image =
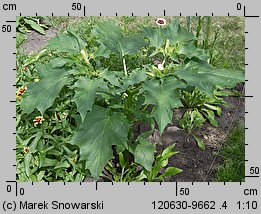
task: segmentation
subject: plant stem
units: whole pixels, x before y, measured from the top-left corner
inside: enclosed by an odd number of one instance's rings
[[[125,76],[127,76],[127,71],[125,58],[123,56],[123,60],[124,72]]]
[[[202,27],[202,21],[203,17],[201,16],[198,17],[198,22],[196,30],[196,36],[197,38],[194,42],[194,44],[197,48],[198,46],[198,42],[200,34]]]
[[[121,173],[120,182],[122,182],[125,171],[124,172],[125,168],[126,167],[123,167]]]
[[[207,50],[209,45],[209,39],[210,33],[211,21],[211,17],[207,17],[207,24],[205,37],[204,42],[203,49]]]
[[[190,33],[190,16],[187,16],[186,19],[187,29]]]

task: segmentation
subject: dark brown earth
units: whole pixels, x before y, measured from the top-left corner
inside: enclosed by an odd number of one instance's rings
[[[218,128],[214,127],[209,124],[204,125],[200,129],[195,131],[194,134],[204,140],[206,147],[205,151],[201,150],[197,145],[193,137],[185,132],[180,130],[177,131],[175,127],[171,126],[164,132],[161,138],[161,145],[156,146],[158,150],[162,150],[168,146],[174,143],[176,144],[175,149],[180,153],[170,158],[168,166],[172,166],[177,167],[183,170],[183,172],[175,176],[166,179],[166,181],[200,182],[209,181],[215,181],[215,173],[217,168],[223,161],[217,154],[229,133],[232,128],[239,122],[244,123],[245,107],[243,98],[233,97],[226,97],[225,100],[230,105],[223,109],[221,117],[217,118],[219,124]],[[177,114],[176,110],[173,115]]]

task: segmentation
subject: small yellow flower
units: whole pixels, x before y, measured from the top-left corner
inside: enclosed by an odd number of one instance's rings
[[[156,23],[157,25],[161,26],[165,26],[166,24],[166,20],[162,18],[157,18]]]
[[[30,149],[29,151],[29,147],[24,147],[23,152],[25,153],[29,153]]]
[[[33,121],[35,127],[37,124],[42,124],[42,123],[44,120],[43,116],[37,116],[39,117],[35,117],[35,118]]]

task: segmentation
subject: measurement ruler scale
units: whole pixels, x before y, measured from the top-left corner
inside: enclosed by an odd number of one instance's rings
[[[261,31],[260,26],[260,2],[232,1],[200,1],[196,2],[182,1],[153,2],[149,1],[131,1],[127,2],[119,1],[67,1],[59,2],[47,0],[42,2],[28,1],[24,2],[14,0],[0,2],[1,18],[1,52],[2,76],[1,80],[2,110],[3,114],[1,131],[2,143],[2,153],[0,162],[2,171],[0,184],[1,192],[1,213],[143,213],[175,213],[259,213],[261,204],[260,197],[261,186],[260,177],[260,157],[261,145],[258,140],[259,126],[258,122],[259,108],[261,101],[257,88],[260,77],[258,63]],[[16,182],[15,173],[15,118],[15,99],[14,95],[16,90],[15,79],[16,36],[15,31],[16,25],[15,16],[34,16],[32,15],[51,16],[155,16],[159,17],[168,16],[245,16],[245,39],[246,109],[245,121],[246,127],[246,171],[245,182],[227,182],[223,183],[201,182],[167,182],[151,183],[147,182],[135,183],[85,182],[76,183],[56,182],[37,183],[33,182],[23,183]]]

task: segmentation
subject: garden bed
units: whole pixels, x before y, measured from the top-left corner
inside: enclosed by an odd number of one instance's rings
[[[135,47],[133,37],[119,34],[119,38],[131,42],[132,49],[122,49],[116,50],[109,45],[108,41],[116,44],[120,40],[115,40],[114,35],[107,31],[108,25],[118,30],[118,26],[113,23],[106,22],[97,26],[93,32],[97,37],[101,36],[100,40],[102,53],[89,46],[91,50],[103,57],[108,58],[106,51],[111,52],[111,61],[118,63],[113,54],[118,55],[123,61],[124,75],[106,70],[96,70],[96,56],[87,53],[85,42],[73,32],[70,31],[60,35],[56,29],[48,29],[45,35],[40,35],[34,32],[27,34],[27,41],[21,47],[22,52],[36,54],[47,44],[49,39],[57,35],[61,36],[52,40],[53,50],[58,60],[49,62],[47,72],[55,71],[61,78],[62,85],[51,100],[49,106],[36,103],[33,101],[39,94],[35,85],[39,83],[30,83],[29,89],[36,90],[31,94],[20,97],[28,89],[24,87],[20,88],[19,103],[22,99],[21,111],[32,116],[34,126],[40,130],[42,123],[47,127],[56,121],[61,132],[57,131],[51,132],[59,137],[58,133],[67,133],[63,137],[64,145],[70,148],[66,152],[79,146],[80,150],[86,152],[83,160],[88,162],[91,173],[97,180],[99,173],[103,172],[105,176],[99,178],[99,181],[107,181],[115,179],[113,173],[121,174],[121,180],[125,175],[124,168],[131,167],[126,171],[136,169],[139,174],[131,174],[133,181],[137,178],[149,181],[149,171],[158,157],[175,143],[174,151],[179,153],[170,155],[167,166],[163,162],[159,174],[150,181],[161,181],[163,173],[169,170],[173,176],[165,176],[164,181],[193,182],[216,181],[216,172],[218,168],[224,161],[219,153],[233,127],[239,124],[244,125],[244,99],[239,96],[224,96],[227,106],[222,106],[216,96],[221,90],[214,91],[215,87],[232,88],[238,83],[235,89],[244,95],[244,85],[241,71],[235,71],[234,76],[229,74],[223,82],[219,76],[226,75],[226,71],[209,66],[208,57],[203,50],[197,47],[192,34],[184,29],[178,31],[179,25],[173,22],[169,30],[150,28],[144,31],[152,46],[146,50],[159,57],[163,54],[164,60],[158,58],[144,59],[139,64],[148,63],[144,68],[135,69],[135,63],[129,63],[128,72],[124,61],[135,61],[131,54],[136,54],[141,48],[149,46],[142,37],[137,36],[141,47]],[[94,116],[95,111],[100,121],[97,127],[104,131],[103,126],[115,131],[105,123],[105,117],[118,131],[115,138],[111,138],[110,133],[105,130],[104,140],[112,144],[114,156],[107,164],[99,162],[105,168],[101,171],[101,167],[90,166],[90,156],[94,161],[99,161],[91,152],[87,155],[83,142],[90,139],[81,136],[88,131],[89,135],[94,134],[82,124],[88,125],[92,129],[89,119],[96,123]],[[169,45],[170,40],[166,39],[165,43],[161,42],[164,48],[152,49],[158,46],[157,42],[153,41],[156,31],[164,37],[164,33],[174,29],[180,38],[168,34],[169,38],[175,41],[173,46]],[[155,158],[153,163],[148,151],[136,151],[137,147],[144,147],[151,151],[152,147],[148,143],[147,138],[138,138],[143,134],[151,130],[152,125],[156,125],[152,134],[148,139],[150,144],[155,145]],[[114,142],[110,142],[105,138],[119,140],[118,147],[121,140],[125,138],[121,134],[127,131],[131,127],[134,138],[128,132],[128,146],[124,149],[120,147],[116,149]],[[70,167],[80,170],[83,165],[78,160],[80,154],[76,151],[71,150],[72,154],[76,155],[72,160],[71,167],[67,162],[61,163],[61,168],[66,166],[69,172]],[[62,96],[69,100],[65,105],[69,105],[70,111],[64,112],[57,112],[55,101],[63,105],[63,100],[54,97],[63,89]],[[70,66],[75,69],[75,61],[79,64],[82,70],[68,70],[71,76],[67,81],[59,69],[63,66],[66,71]],[[94,98],[86,97],[91,103],[87,110],[83,110],[83,101],[80,97],[85,93],[93,93]],[[195,74],[199,69],[217,83],[207,82],[208,88],[204,85],[209,79],[207,78],[199,84],[188,75],[192,74],[199,81],[206,77],[200,73]],[[184,127],[180,121],[184,118],[185,112],[192,122],[194,117],[202,121],[198,124],[194,121]],[[122,66],[101,58],[97,61],[100,67],[104,63],[106,67]],[[172,104],[177,106],[173,111],[172,125],[169,110]],[[52,163],[50,158],[59,152],[55,151],[47,159],[51,161],[47,164],[42,158],[45,167]],[[99,80],[101,85],[106,83],[115,95],[111,96],[109,89],[97,84]],[[198,93],[200,103],[196,105],[193,96]],[[87,75],[83,72],[86,65],[92,72]],[[24,147],[25,157],[30,153],[30,147]],[[36,109],[47,116],[36,116],[36,112],[32,113]],[[28,166],[25,172],[28,177],[33,167]],[[44,64],[38,64],[38,70],[45,71]],[[85,85],[89,83],[98,89],[93,90]],[[85,170],[82,171],[77,179],[81,181]],[[100,95],[99,89],[105,90],[104,95]],[[92,181],[88,175],[84,181]],[[186,106],[189,102],[195,103],[188,107]],[[142,175],[141,170],[145,171],[146,176]],[[103,71],[104,79],[99,76]],[[185,91],[191,97],[185,97]],[[163,116],[159,114],[159,109],[163,112]],[[107,99],[112,99],[113,106]],[[30,65],[32,69],[35,73],[35,67]],[[104,36],[106,31],[110,37]],[[169,88],[173,93],[165,91]],[[142,122],[141,118],[150,123]],[[62,40],[66,46],[62,47]],[[42,83],[43,91],[45,91],[45,87]],[[72,85],[66,89],[65,85]],[[171,85],[177,87],[172,90]],[[95,136],[91,136],[96,143]],[[234,73],[233,69],[227,71]],[[228,69],[228,64],[223,66]],[[52,80],[46,79],[52,84]],[[117,126],[119,122],[123,126]],[[140,159],[143,154],[144,160]],[[46,57],[43,51],[43,58]],[[37,58],[33,62],[38,62]],[[213,61],[217,59],[213,56]],[[47,138],[53,140],[51,136]],[[48,140],[44,140],[48,145]],[[73,143],[73,147],[68,145]],[[115,105],[116,101],[120,103]],[[49,52],[49,56],[53,55]],[[85,104],[89,104],[84,100]]]

